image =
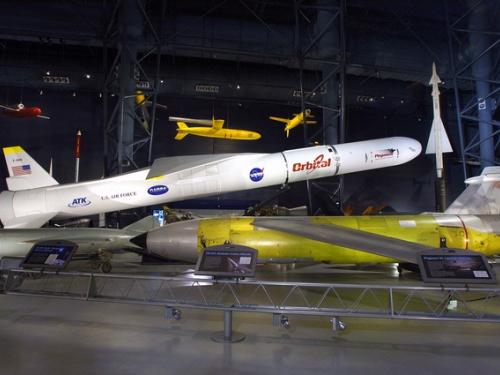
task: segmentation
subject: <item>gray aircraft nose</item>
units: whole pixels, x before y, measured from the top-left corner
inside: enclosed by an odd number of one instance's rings
[[[147,253],[167,259],[196,263],[198,256],[197,246],[198,242],[198,232],[199,220],[194,220],[182,221],[165,225],[147,233],[145,244]]]

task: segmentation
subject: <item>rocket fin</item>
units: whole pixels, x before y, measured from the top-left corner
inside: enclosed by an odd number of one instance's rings
[[[2,220],[5,229],[24,228],[39,228],[55,216],[55,213],[43,213],[38,214],[32,214],[28,216],[20,217],[16,217],[9,220]]]
[[[496,215],[500,214],[500,167],[485,167],[481,175],[467,179],[465,182],[469,185],[448,208],[445,212],[447,214],[471,214],[476,215],[481,214],[492,215]]]
[[[453,152],[452,148],[445,129],[442,120],[439,118],[435,118],[432,123],[432,125],[428,142],[425,154],[433,154],[436,152],[435,141],[435,137],[434,133],[437,131],[439,132],[441,141],[441,152],[446,153]]]
[[[181,133],[179,131],[175,137],[175,140],[181,140],[185,138],[188,134],[189,133]]]
[[[213,119],[213,128],[216,129],[220,129],[222,128],[224,124],[224,120],[218,119]]]
[[[58,182],[33,159],[30,156],[21,146],[14,146],[10,147],[4,147],[3,150],[7,166],[9,172],[9,176],[6,180],[9,190],[13,191],[24,190],[42,187],[58,185]]]
[[[175,137],[176,140],[181,140],[185,138],[188,134],[189,133],[183,132],[181,131],[183,130],[185,130],[189,129],[189,128],[185,122],[179,122],[181,121],[177,122],[178,129],[177,130],[178,132],[176,136]]]

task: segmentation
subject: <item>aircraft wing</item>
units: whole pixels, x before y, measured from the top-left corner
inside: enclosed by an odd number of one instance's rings
[[[0,105],[0,108],[3,109],[12,111],[16,111],[16,109],[6,106]]]
[[[50,119],[50,117],[42,115],[38,115],[35,117],[45,119]]]
[[[313,223],[309,217],[303,218],[256,218],[253,223],[254,226],[279,231],[290,234],[304,237],[309,239],[379,255],[411,263],[417,263],[417,257],[420,251],[435,249],[426,246],[394,238],[331,224],[327,225]]]
[[[210,154],[208,155],[190,155],[182,156],[166,157],[155,159],[146,178],[149,179],[191,168],[216,162],[226,159],[228,159],[241,154]]]

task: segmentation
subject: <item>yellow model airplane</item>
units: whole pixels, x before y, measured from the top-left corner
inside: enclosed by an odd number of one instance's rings
[[[288,139],[290,130],[302,124],[314,124],[318,123],[314,120],[306,120],[309,118],[315,118],[311,113],[311,109],[305,109],[304,111],[298,114],[294,114],[293,118],[289,119],[278,117],[270,116],[269,119],[287,124],[284,129],[286,136]]]
[[[139,111],[139,115],[138,113],[137,120],[143,125],[144,129],[149,130],[149,122],[151,117],[148,111],[148,107],[152,107],[152,102],[149,100],[144,92],[138,90],[135,94],[135,106]],[[162,104],[156,103],[156,107],[163,110],[167,110],[167,106]]]
[[[258,262],[298,263],[303,262],[324,262],[336,264],[397,263],[416,263],[419,252],[433,250],[443,247],[474,251],[489,256],[500,254],[500,167],[487,167],[481,175],[467,180],[469,186],[444,213],[428,213],[416,215],[338,216],[308,217],[231,217],[199,219],[174,223],[147,233],[147,251],[154,255],[170,259],[195,262],[204,247],[229,243],[253,247],[258,250]]]
[[[203,137],[214,138],[219,138],[231,140],[257,140],[261,138],[260,133],[252,131],[239,129],[231,129],[223,128],[224,120],[212,118],[211,120],[207,119],[197,119],[177,117],[169,117],[169,121],[177,122],[177,134],[175,137],[176,140],[182,140],[189,134]],[[200,127],[189,127],[188,124],[205,125]]]

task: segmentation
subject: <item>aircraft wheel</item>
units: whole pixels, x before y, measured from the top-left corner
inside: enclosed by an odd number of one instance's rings
[[[99,261],[93,261],[89,263],[91,264],[90,265],[91,269],[95,270],[99,269],[99,268],[101,265]]]
[[[101,271],[104,273],[110,273],[112,269],[112,266],[110,262],[104,262],[101,267]]]

